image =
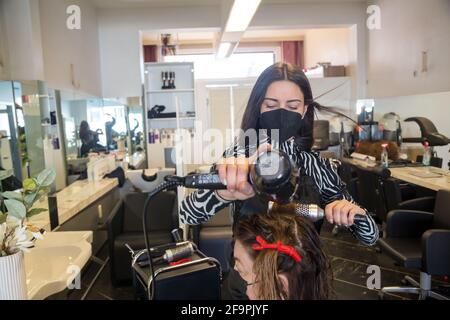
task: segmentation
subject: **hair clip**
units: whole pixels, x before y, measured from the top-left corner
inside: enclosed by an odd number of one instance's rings
[[[262,251],[260,250],[269,249],[273,249],[277,250],[277,251],[288,255],[293,258],[296,262],[300,262],[302,258],[301,257],[297,251],[291,246],[285,245],[280,241],[275,242],[277,243],[271,244],[266,242],[261,236],[257,236],[255,240],[259,243],[257,244],[253,244],[252,246],[253,250]]]

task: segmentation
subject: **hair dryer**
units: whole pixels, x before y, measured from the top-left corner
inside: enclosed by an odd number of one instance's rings
[[[292,201],[296,193],[298,186],[298,182],[299,172],[295,165],[284,151],[276,150],[272,150],[261,153],[253,164],[250,164],[249,176],[248,180],[253,187],[256,193],[270,201],[276,202],[280,204],[285,204]],[[225,185],[221,183],[219,176],[217,172],[213,172],[205,174],[194,174],[176,178],[182,179],[182,185],[188,188],[205,189],[226,189]],[[166,177],[169,182],[174,177]]]
[[[316,204],[308,204],[299,202],[296,196],[299,189],[299,170],[285,152],[275,149],[261,153],[257,158],[254,164],[250,164],[249,176],[248,180],[253,187],[256,193],[269,201],[275,202],[278,205],[284,205],[290,203],[294,204],[296,213],[313,221],[316,221],[324,218],[324,210]],[[205,174],[194,174],[183,177],[166,176],[166,180],[170,181],[175,178],[180,180],[177,182],[187,188],[206,189],[226,189],[225,185],[221,183],[219,176],[217,172],[213,172]],[[354,218],[355,224],[360,224],[368,221],[366,215],[356,215]]]

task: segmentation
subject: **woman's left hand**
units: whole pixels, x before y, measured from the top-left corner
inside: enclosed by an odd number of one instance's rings
[[[328,221],[337,225],[351,226],[354,222],[353,219],[356,214],[364,215],[366,214],[365,210],[354,204],[346,200],[337,200],[330,203],[325,207],[325,216]]]

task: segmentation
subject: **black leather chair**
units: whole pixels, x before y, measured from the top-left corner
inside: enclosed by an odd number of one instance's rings
[[[313,144],[312,149],[316,151],[318,151],[327,150],[330,144],[330,139],[329,134],[330,136],[329,125],[329,121],[325,120],[315,120],[313,124]]]
[[[359,196],[357,192],[358,190],[358,179],[357,175],[356,170],[353,166],[343,161],[338,167],[338,173],[341,179],[346,185],[348,191],[355,201],[359,203]]]
[[[395,209],[414,210],[418,210],[422,211],[433,212],[435,203],[435,196],[426,196],[418,197],[419,193],[414,186],[411,185],[394,178],[388,178],[383,181],[384,193],[384,197],[386,201],[386,207],[388,212]]]
[[[231,254],[232,228],[232,220],[231,209],[230,207],[226,207],[215,214],[211,219],[204,223],[192,227],[192,232],[193,240],[198,246],[199,250],[207,256],[216,258],[220,262],[224,275],[228,272],[230,267],[229,262]]]
[[[384,293],[407,293],[418,294],[420,300],[429,297],[449,300],[444,296],[431,290],[431,276],[443,276],[450,275],[450,191],[444,190],[440,190],[437,194],[433,213],[422,211],[401,209],[390,211],[388,215],[385,236],[377,242],[384,249],[382,250],[394,259],[405,268],[420,269],[420,283],[407,275],[404,280],[412,285],[412,287],[385,287],[381,289],[380,294],[382,298]]]
[[[107,223],[111,273],[111,278],[113,285],[117,285],[131,281],[132,277],[131,266],[131,255],[125,244],[127,244],[134,250],[145,249],[145,244],[142,223],[142,213],[145,201],[147,197],[147,193],[129,193],[115,207]],[[149,206],[150,215],[148,216],[149,234],[150,245],[155,246],[167,243],[174,242],[171,230],[179,228],[177,201],[177,194],[173,191],[166,191],[155,196]]]
[[[378,223],[383,224],[386,220],[387,212],[385,195],[383,189],[384,180],[390,177],[390,172],[388,169],[376,167],[372,168],[368,168],[357,166],[355,168],[358,179],[357,188],[359,203],[370,212],[375,215],[375,217]]]

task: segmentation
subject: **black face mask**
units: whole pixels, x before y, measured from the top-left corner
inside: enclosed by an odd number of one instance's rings
[[[301,133],[301,129],[303,126],[303,119],[301,115],[297,112],[291,111],[281,108],[274,110],[265,112],[260,114],[259,123],[259,129],[266,129],[268,135],[271,139],[271,129],[279,129],[279,144],[287,140],[292,137],[298,138]]]

